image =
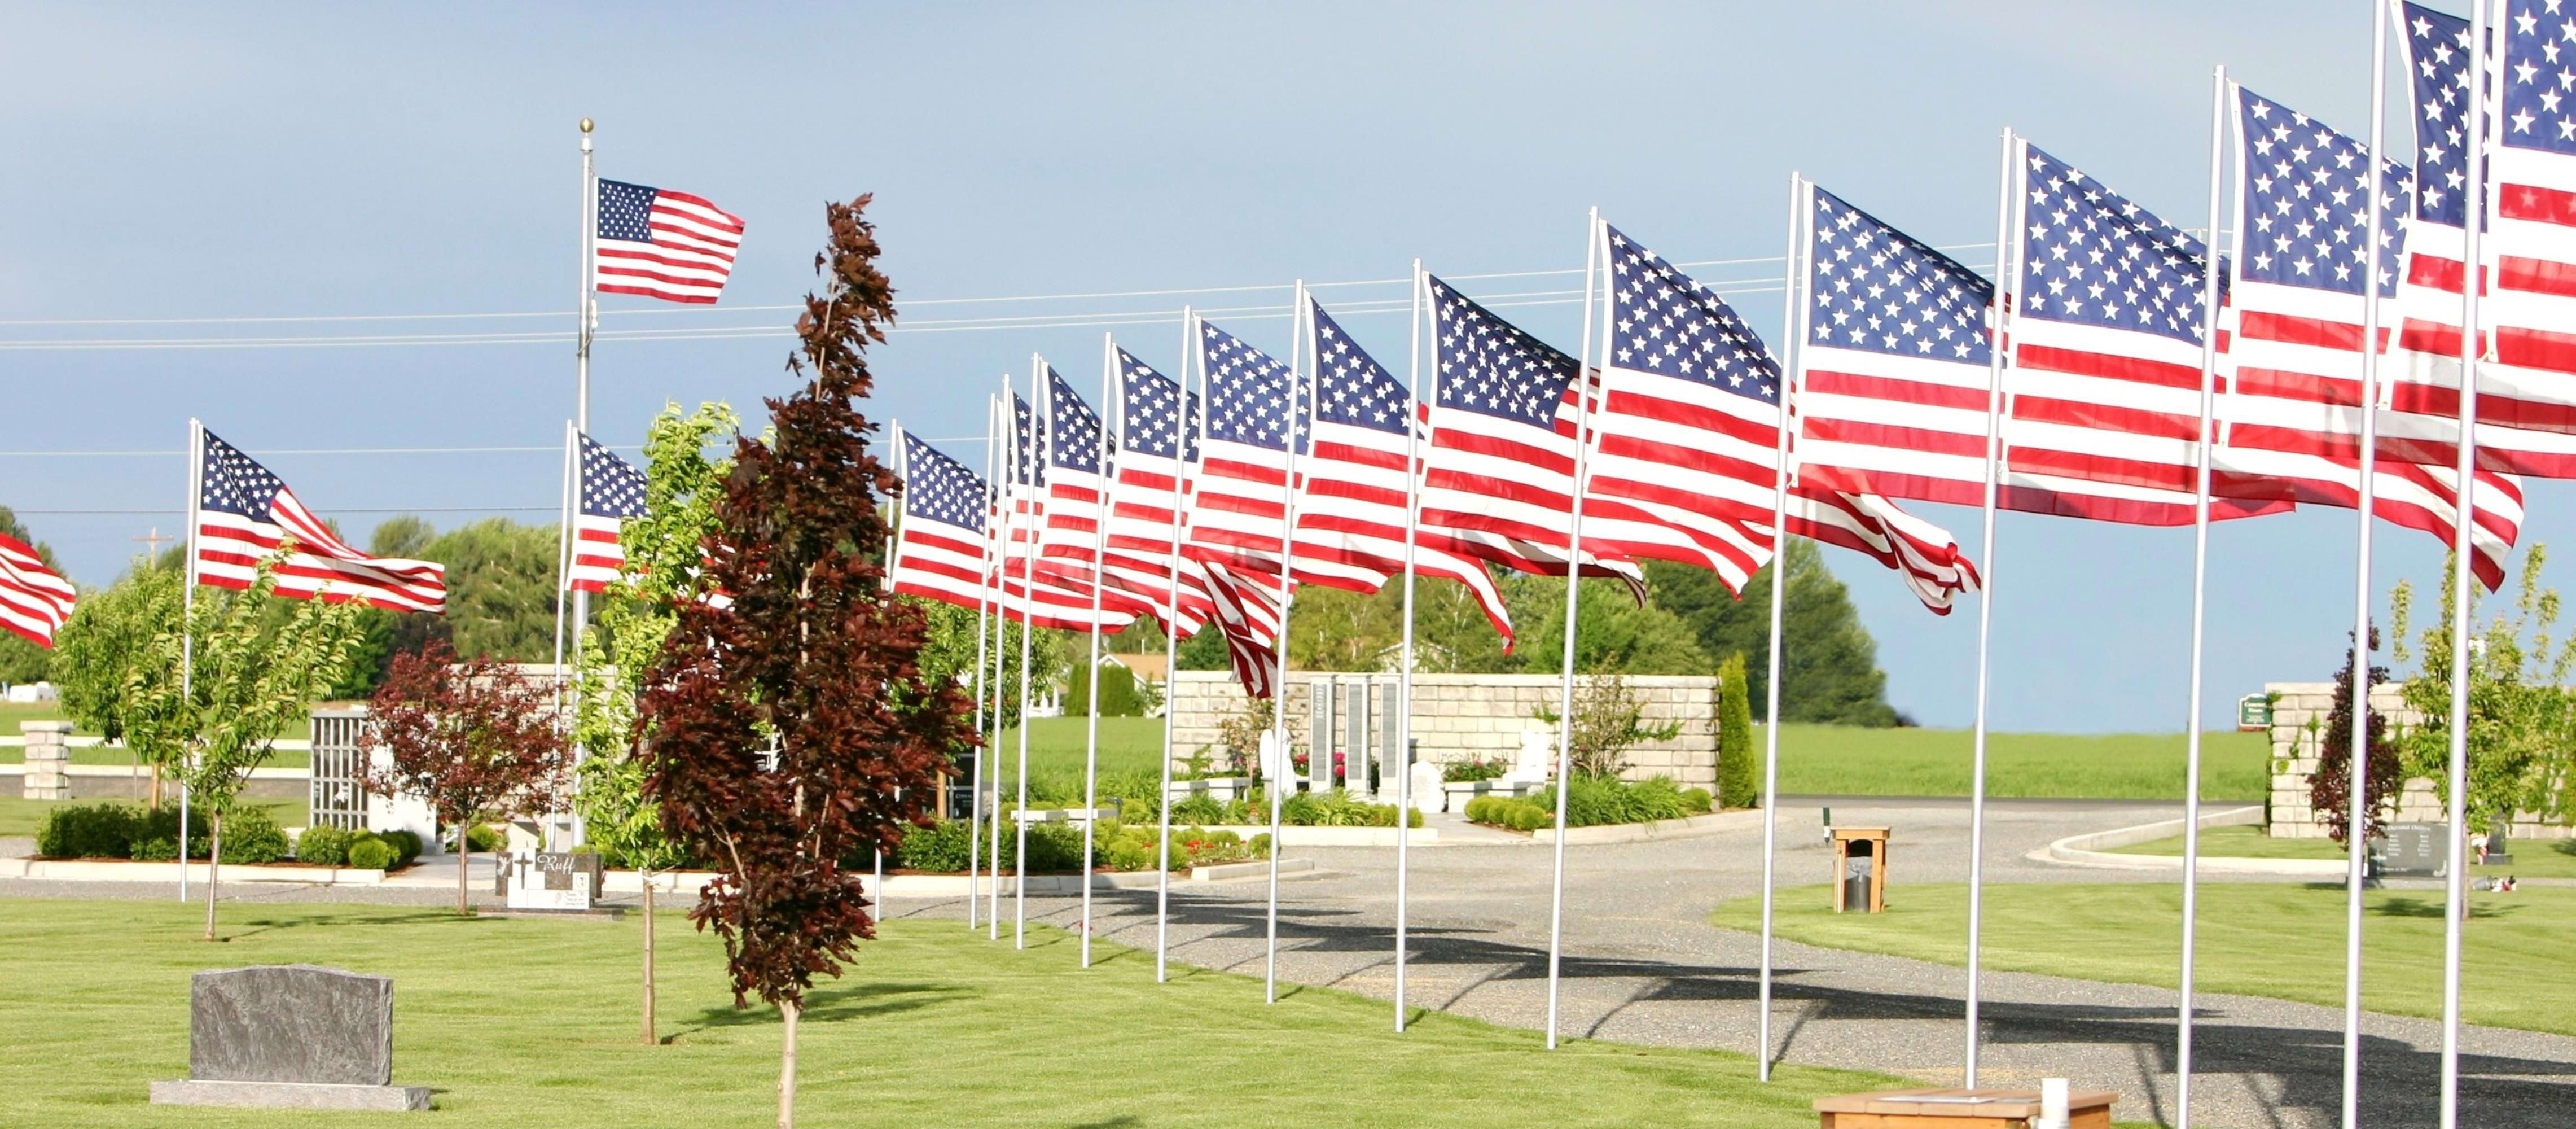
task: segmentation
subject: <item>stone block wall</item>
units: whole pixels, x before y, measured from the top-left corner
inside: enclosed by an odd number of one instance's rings
[[[1419,674],[1413,679],[1413,733],[1423,762],[1444,763],[1479,757],[1508,760],[1520,747],[1524,730],[1546,732],[1553,748],[1554,726],[1536,717],[1542,707],[1552,710],[1559,702],[1560,680],[1556,675],[1499,675]],[[1629,779],[1668,775],[1685,786],[1714,784],[1717,741],[1715,706],[1718,680],[1711,676],[1627,676],[1629,690],[1642,706],[1642,722],[1649,726],[1679,722],[1681,731],[1671,740],[1642,745],[1627,752]],[[1219,758],[1218,727],[1244,709],[1248,700],[1230,672],[1178,671],[1167,685],[1175,756],[1186,757],[1203,745]],[[1291,734],[1303,747],[1310,680],[1325,676],[1323,672],[1291,672],[1284,697]]]
[[[25,737],[22,797],[29,800],[65,800],[73,797],[65,769],[70,765],[68,739],[73,727],[71,723],[57,721],[31,721],[20,723]]]
[[[2327,838],[2327,825],[2318,821],[2310,802],[2311,777],[2318,766],[2318,747],[2333,709],[2337,689],[2332,682],[2265,684],[2265,691],[2274,698],[2271,729],[2271,785],[2267,804],[2268,835],[2293,838]],[[2433,780],[2419,777],[2405,782],[2393,821],[2413,823],[2443,823],[2448,817]],[[2392,727],[2421,725],[2424,716],[2405,705],[2399,684],[2385,683],[2372,687],[2370,701]],[[2508,834],[2516,838],[2559,839],[2570,837],[2570,828],[2525,816],[2515,819]]]

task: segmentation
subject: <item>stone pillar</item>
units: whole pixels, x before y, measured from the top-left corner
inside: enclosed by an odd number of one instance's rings
[[[66,800],[72,797],[66,770],[70,762],[68,738],[74,726],[70,722],[50,721],[29,721],[20,723],[25,739],[23,798],[31,800]]]

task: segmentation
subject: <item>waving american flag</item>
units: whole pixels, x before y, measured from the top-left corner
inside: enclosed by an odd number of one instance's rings
[[[985,522],[990,494],[983,477],[909,432],[897,432],[904,481],[901,516],[889,578],[894,591],[981,611],[991,603]]]
[[[1112,343],[1109,350],[1119,384],[1119,426],[1109,522],[1103,532],[1105,574],[1114,587],[1145,599],[1153,616],[1178,638],[1193,635],[1212,613],[1202,565],[1175,552],[1175,543],[1184,539],[1189,470],[1197,461],[1197,396],[1183,394],[1179,384]]]
[[[274,568],[275,594],[284,598],[363,602],[392,610],[443,613],[446,593],[443,565],[421,561],[371,557],[350,546],[300,502],[281,479],[249,456],[200,427],[197,453],[201,486],[194,508],[192,547],[198,583],[247,591],[254,583],[259,564],[291,541],[292,549]]]
[[[578,484],[570,565],[567,571],[567,590],[599,593],[619,578],[626,561],[621,535],[626,521],[644,514],[646,479],[634,466],[588,436],[575,431]]]
[[[593,248],[594,284],[599,292],[642,295],[682,303],[703,304],[716,302],[730,275],[744,230],[743,221],[695,195],[601,178],[597,181],[596,226]]]
[[[0,628],[20,636],[41,647],[52,647],[54,635],[67,620],[76,602],[76,588],[44,562],[35,547],[0,533]]]

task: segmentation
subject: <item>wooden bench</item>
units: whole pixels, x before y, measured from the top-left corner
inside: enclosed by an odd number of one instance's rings
[[[1820,1115],[1820,1129],[2030,1129],[2041,1115],[2041,1096],[2037,1091],[1992,1089],[1926,1088],[1865,1093],[1817,1099],[1812,1106]],[[2110,1109],[2116,1095],[2108,1091],[2072,1091],[2069,1095],[2069,1129],[2111,1129]]]

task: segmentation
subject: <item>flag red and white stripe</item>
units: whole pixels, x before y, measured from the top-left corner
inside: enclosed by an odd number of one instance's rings
[[[599,292],[641,295],[680,303],[703,304],[717,301],[734,265],[745,227],[741,219],[692,194],[610,180],[597,180],[595,240],[592,248],[594,284]]]
[[[369,556],[351,547],[299,501],[278,477],[237,449],[198,426],[199,495],[193,506],[192,551],[198,583],[247,591],[254,584],[259,565],[291,542],[292,548],[274,567],[275,594],[284,598],[360,602],[393,610],[444,613],[446,590],[443,565],[430,562]]]
[[[22,637],[41,647],[52,648],[55,635],[66,621],[75,606],[77,591],[70,582],[45,564],[35,547],[0,533],[0,628]]]

